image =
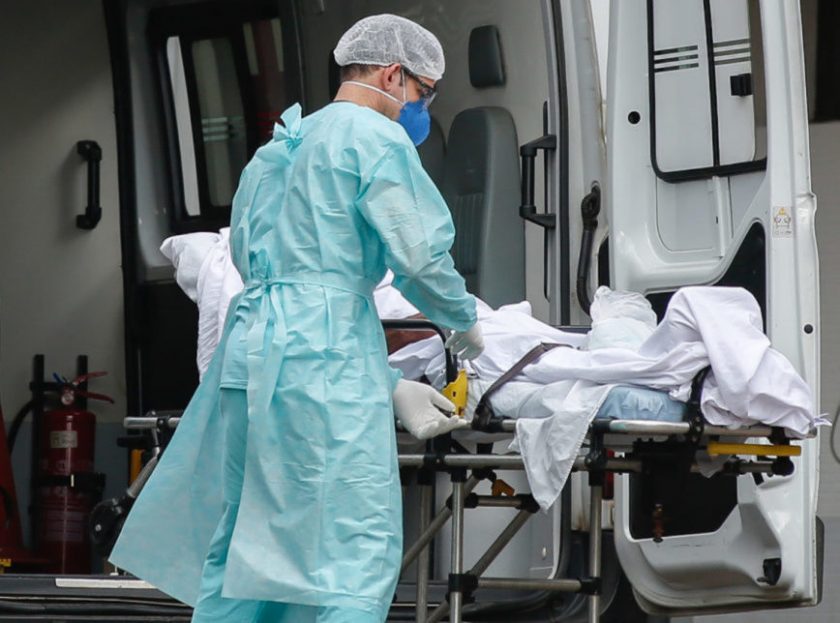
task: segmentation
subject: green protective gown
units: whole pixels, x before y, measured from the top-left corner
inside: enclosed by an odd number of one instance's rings
[[[260,148],[245,169],[233,203],[231,242],[233,258],[246,287],[232,303],[221,344],[159,465],[129,514],[110,561],[188,604],[196,603],[202,567],[224,506],[221,492],[223,433],[219,410],[219,388],[247,391],[247,446],[241,495],[224,566],[224,596],[371,613],[371,620],[384,620],[398,578],[402,548],[401,500],[391,394],[399,375],[388,367],[384,336],[371,294],[388,267],[395,273],[394,285],[426,316],[443,327],[463,331],[476,322],[475,303],[448,254],[455,235],[448,207],[421,165],[415,148],[400,125],[371,109],[338,101],[302,119],[297,104],[284,113],[271,142]]]

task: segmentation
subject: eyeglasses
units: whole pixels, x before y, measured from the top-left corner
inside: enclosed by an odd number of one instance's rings
[[[437,95],[437,88],[424,82],[422,79],[413,72],[402,66],[402,71],[419,85],[421,92],[421,99],[423,102],[425,108],[428,108],[434,100]]]

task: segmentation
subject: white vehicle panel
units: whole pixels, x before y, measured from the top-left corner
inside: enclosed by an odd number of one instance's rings
[[[715,86],[719,144],[712,148],[712,165],[698,156],[696,90],[686,82],[682,89],[665,87],[661,74],[679,74],[695,68],[649,74],[655,82],[655,112],[651,108],[646,58],[655,66],[656,51],[666,46],[659,32],[681,33],[681,38],[668,41],[671,48],[691,40],[678,7],[690,11],[705,3],[634,0],[612,1],[610,23],[610,58],[608,81],[608,217],[611,224],[611,286],[650,294],[666,293],[691,284],[739,285],[746,272],[755,271],[753,287],[765,311],[766,331],[775,348],[787,356],[819,397],[819,336],[817,258],[813,221],[816,201],[810,191],[806,109],[799,7],[795,0],[754,3],[735,1],[707,3],[712,36],[713,81],[706,75],[706,96]],[[732,611],[816,604],[818,598],[816,505],[818,442],[814,439],[802,441],[803,455],[795,460],[794,475],[757,480],[738,476],[733,507],[706,531],[678,530],[659,540],[639,533],[629,477],[621,477],[616,494],[616,546],[623,568],[645,608],[670,614]],[[767,161],[756,160],[757,114],[753,95],[732,95],[730,76],[763,70],[764,80],[752,79],[753,87],[766,83]],[[755,56],[755,42],[751,45],[750,13],[760,7],[763,61]],[[649,51],[648,14],[658,21]],[[671,129],[666,144],[660,139],[663,122]],[[680,151],[680,141],[690,156],[669,156]],[[651,139],[654,121],[657,138]]]

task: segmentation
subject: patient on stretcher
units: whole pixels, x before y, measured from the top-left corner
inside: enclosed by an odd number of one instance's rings
[[[515,419],[515,435],[508,449],[521,455],[533,497],[544,510],[555,502],[582,447],[593,418],[676,421],[682,418],[695,376],[708,367],[700,398],[700,410],[707,423],[734,428],[760,424],[784,428],[791,437],[809,436],[825,420],[815,415],[811,389],[782,354],[770,347],[757,301],[744,289],[720,287],[688,287],[675,292],[660,323],[642,295],[599,288],[592,301],[592,327],[588,333],[562,331],[533,318],[527,301],[493,309],[479,300],[477,309],[485,343],[484,353],[466,365],[469,376],[466,417],[471,418],[480,399],[492,384],[540,344],[563,346],[550,348],[492,394],[489,404],[495,416]],[[203,374],[219,341],[230,300],[243,288],[230,256],[226,229],[219,233],[200,233],[171,237],[160,248],[176,267],[176,281],[199,307],[197,364]],[[445,383],[445,366],[442,340],[419,334],[415,342],[402,333],[392,336],[393,352],[389,352],[389,363],[410,379],[426,379],[440,389]],[[419,313],[394,287],[387,275],[374,292],[376,306],[382,319],[406,319]]]
[[[795,436],[808,435],[816,421],[810,389],[782,355],[771,348],[763,330],[759,307],[749,293],[739,288],[695,287],[676,292],[660,325],[642,295],[599,289],[592,305],[593,327],[588,333],[562,331],[533,318],[527,301],[493,309],[479,300],[477,309],[487,348],[476,360],[466,363],[469,381],[467,413],[468,419],[486,389],[539,343],[565,345],[570,348],[556,348],[541,356],[492,396],[492,409],[497,416],[531,419],[556,418],[559,412],[588,423],[594,416],[675,421],[681,419],[694,375],[711,365],[703,393],[702,412],[712,424],[736,427],[759,422],[786,428]],[[175,264],[177,281],[199,307],[198,366],[203,374],[216,347],[229,300],[243,287],[229,256],[227,231],[176,236],[165,241],[161,251]],[[427,334],[401,331],[389,334],[389,362],[409,379],[425,378],[438,388],[446,384],[442,340]],[[389,274],[377,287],[374,296],[381,319],[415,318],[419,312],[393,287]]]

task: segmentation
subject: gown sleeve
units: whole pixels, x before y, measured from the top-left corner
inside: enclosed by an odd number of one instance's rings
[[[366,222],[376,231],[385,247],[385,262],[395,275],[393,285],[430,320],[446,328],[464,332],[477,321],[475,298],[466,291],[464,279],[456,270],[449,251],[454,241],[455,230],[448,207],[440,193],[425,171],[413,146],[399,143],[391,146],[362,179],[357,206]]]

